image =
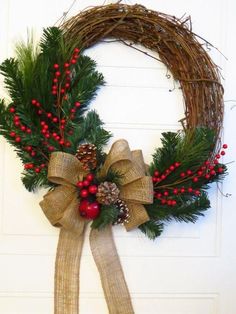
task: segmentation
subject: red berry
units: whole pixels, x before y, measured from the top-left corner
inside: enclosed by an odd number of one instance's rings
[[[173,194],[176,194],[174,195],[178,194],[178,189],[174,189],[173,192]]]
[[[40,124],[42,126],[43,126],[47,123],[45,121],[41,121]]]
[[[175,167],[178,167],[182,164],[179,162],[175,162],[174,166],[175,164]]]
[[[30,152],[32,150],[32,146],[26,146],[26,151]]]
[[[61,121],[61,124],[65,124],[66,122],[66,120],[65,119],[61,119],[60,123]]]
[[[225,155],[225,151],[221,151],[220,155],[221,154],[223,157]]]
[[[38,173],[40,173],[41,169],[37,167],[36,169],[35,167],[35,172]]]
[[[194,177],[193,180],[193,182],[196,182],[194,183],[198,182],[198,178],[196,177]]]
[[[168,175],[170,172],[170,170],[168,169],[164,172]]]
[[[69,82],[68,84],[67,82],[65,85],[65,88],[69,88],[70,86]]]
[[[10,137],[15,137],[16,135],[16,133],[12,131],[11,133],[10,131]]]
[[[55,85],[53,85],[52,88],[52,90],[57,90],[57,86]]]
[[[42,115],[43,111],[42,110],[38,110],[37,114],[40,115]]]
[[[15,142],[20,143],[21,142],[21,138],[22,137],[18,136],[15,138]]]
[[[159,173],[156,169],[154,172],[154,176],[158,177],[159,175]]]
[[[62,88],[60,92],[62,94],[66,93],[65,92],[65,89]]]
[[[164,196],[168,196],[169,194],[169,192],[168,191],[164,191]]]
[[[83,183],[84,186],[88,187],[90,185],[90,181],[88,180],[84,180]]]
[[[50,118],[52,117],[52,113],[47,113],[47,117]]]
[[[181,193],[184,193],[185,192],[185,188],[183,186],[180,190]]]
[[[56,95],[57,93],[57,91],[56,90],[52,90],[52,95]]]
[[[154,183],[158,182],[156,177],[152,177],[152,179],[153,183]]]
[[[174,165],[171,165],[169,169],[172,171],[175,169]]]
[[[65,63],[64,66],[66,68],[67,68],[71,65],[69,63]]]
[[[198,190],[196,190],[195,193],[196,196],[199,196],[200,195],[200,191]]]
[[[192,171],[191,170],[187,170],[187,175],[191,175],[192,173]]]
[[[181,178],[185,177],[185,173],[183,171],[180,175],[180,177],[183,177]]]
[[[156,193],[155,197],[156,195],[156,198],[160,199],[162,196],[162,194],[160,193]]]
[[[55,74],[55,76],[59,77],[61,75],[60,71],[56,71]]]
[[[89,181],[93,181],[94,179],[94,174],[90,173],[88,175],[87,173],[86,179]]]
[[[177,204],[176,200],[172,200],[171,203],[172,206],[175,206]]]
[[[68,140],[65,144],[66,147],[71,147],[71,144]]]
[[[15,108],[13,107],[12,106],[9,110],[10,113],[14,113],[15,112]]]
[[[215,158],[214,163],[215,165],[219,163],[220,162],[216,159]]]
[[[15,126],[20,126],[20,122],[18,121],[16,121],[14,122]]]
[[[215,170],[211,170],[210,173],[211,175],[215,175],[216,174]]]
[[[75,117],[75,115],[73,114],[70,115],[71,120],[73,120]]]
[[[162,199],[161,201],[161,205],[162,203],[163,205],[166,203],[166,199]]]
[[[223,144],[222,148],[223,147],[225,149],[229,148],[228,147],[228,145],[227,144]]]
[[[64,145],[64,140],[60,140],[59,143],[60,145]]]
[[[57,64],[55,64],[53,65],[54,69],[58,69],[59,67],[59,65]]]
[[[76,59],[71,59],[71,63],[74,64],[76,64]]]
[[[86,198],[88,195],[89,194],[87,189],[83,189],[80,191],[80,195],[82,198]]]
[[[53,146],[49,146],[48,149],[50,151],[54,151],[54,147]]]
[[[209,179],[210,177],[209,173],[208,175],[207,173],[205,176],[206,179]]]
[[[202,171],[198,171],[198,175],[200,176],[204,173]]]
[[[76,185],[77,187],[82,188],[83,186],[83,182],[82,181],[78,181]]]
[[[190,193],[194,192],[193,191],[193,190],[190,186],[188,189],[189,194]]]
[[[80,51],[80,49],[78,48],[74,48],[74,53],[79,53]]]
[[[47,166],[45,164],[41,164],[40,166],[41,168],[45,168]]]
[[[87,200],[82,200],[80,203],[79,207],[79,211],[81,216],[86,217],[87,213],[87,208],[89,204],[89,201]]]
[[[66,75],[70,75],[71,71],[69,70],[67,70],[65,71]]]
[[[89,193],[92,194],[96,194],[98,189],[96,185],[92,185],[90,186],[89,187]]]
[[[167,203],[168,206],[171,206],[172,204],[172,200],[168,200]]]
[[[29,134],[33,133],[32,132],[30,128],[27,128],[26,132]]]
[[[58,121],[58,118],[56,117],[55,117],[51,120],[55,123],[59,122]]]
[[[220,159],[221,155],[220,157],[220,154],[216,154],[215,158],[216,157],[218,159]]]
[[[46,129],[42,129],[41,132],[42,134],[46,134],[47,132],[47,130]]]
[[[75,102],[75,107],[77,107],[77,108],[81,106],[81,103],[79,102]]]
[[[37,100],[34,99],[33,98],[31,102],[33,106],[34,105],[37,103]]]
[[[14,117],[14,121],[19,121],[20,117],[19,119],[19,116],[15,115]]]
[[[57,83],[58,81],[57,77],[56,79],[55,77],[53,80],[54,83]]]
[[[69,111],[72,113],[75,113],[76,111],[77,110],[73,108]]]
[[[36,156],[36,152],[34,151],[32,151],[30,155],[33,157]]]
[[[210,161],[208,159],[206,162],[205,160],[205,165],[207,165],[207,167],[210,163]]]

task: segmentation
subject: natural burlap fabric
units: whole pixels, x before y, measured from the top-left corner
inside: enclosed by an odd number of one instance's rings
[[[43,200],[40,204],[45,214],[53,226],[61,227],[60,235],[58,245],[55,270],[55,314],[78,314],[79,278],[80,259],[82,252],[82,248],[84,237],[84,231],[88,221],[81,217],[78,212],[79,203],[78,192],[75,184],[84,177],[88,173],[83,170],[82,165],[76,157],[66,153],[60,152],[56,152],[51,155],[48,168],[48,179],[53,182],[59,184],[56,188],[45,195]],[[122,174],[119,198],[126,201],[130,210],[130,221],[125,225],[127,230],[130,230],[149,220],[149,218],[143,205],[152,203],[153,197],[153,189],[151,177],[145,175],[146,168],[141,151],[131,151],[126,140],[119,140],[113,144],[99,175],[106,175],[110,168]],[[102,284],[108,307],[110,314],[130,314],[134,313],[132,306],[130,297],[112,235],[111,226],[101,230],[91,230],[90,237],[90,245],[94,259],[99,271]]]

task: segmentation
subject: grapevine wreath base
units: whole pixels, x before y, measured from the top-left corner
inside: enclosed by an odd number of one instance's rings
[[[90,243],[93,256],[99,271],[110,314],[127,314],[134,313],[129,293],[113,240],[111,225],[123,224],[128,232],[137,227],[152,240],[160,235],[166,222],[173,220],[189,222],[195,222],[210,205],[206,190],[210,183],[222,180],[226,173],[226,166],[218,161],[225,153],[226,143],[219,149],[219,136],[222,124],[223,112],[223,89],[220,82],[218,70],[191,29],[190,19],[183,20],[147,9],[140,5],[129,6],[118,3],[93,8],[80,13],[63,24],[60,28],[54,27],[45,29],[39,45],[34,46],[31,42],[18,44],[16,48],[16,57],[5,60],[0,67],[1,72],[5,77],[5,83],[11,98],[10,104],[0,101],[0,132],[14,147],[24,166],[22,177],[23,184],[30,192],[42,186],[51,188],[40,204],[46,216],[53,225],[61,228],[56,259],[55,278],[55,314],[78,314],[79,276],[79,267],[86,224],[91,221]],[[104,147],[112,136],[104,127],[96,111],[87,112],[89,104],[104,81],[102,74],[97,72],[95,62],[81,52],[108,37],[129,45],[140,44],[158,54],[160,59],[180,84],[183,92],[186,107],[185,116],[182,120],[184,130],[176,133],[171,132],[163,133],[162,146],[154,151],[152,164],[146,166],[141,150],[132,151],[124,138],[113,143],[108,154],[104,153]]]

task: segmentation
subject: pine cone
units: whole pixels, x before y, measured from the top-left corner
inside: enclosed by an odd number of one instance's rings
[[[117,200],[120,192],[116,184],[111,182],[105,181],[98,186],[98,191],[96,195],[97,199],[97,201],[101,204],[107,205],[114,204]]]
[[[93,144],[83,144],[79,146],[77,150],[76,156],[83,165],[84,170],[89,171],[95,169],[97,165],[97,150],[95,145]]]
[[[115,204],[119,211],[119,213],[117,219],[113,224],[114,225],[128,223],[130,218],[129,211],[128,207],[124,201],[120,199],[119,198]]]

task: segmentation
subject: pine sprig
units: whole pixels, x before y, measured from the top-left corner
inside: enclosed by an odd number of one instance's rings
[[[119,212],[118,208],[114,205],[102,205],[101,207],[101,211],[98,217],[99,218],[94,219],[91,225],[91,228],[97,229],[101,229],[108,225],[109,225],[116,221],[116,220],[118,216]]]

